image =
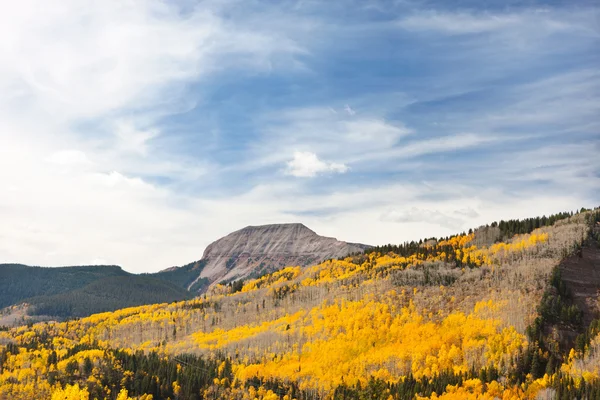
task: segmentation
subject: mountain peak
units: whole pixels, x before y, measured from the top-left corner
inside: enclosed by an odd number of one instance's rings
[[[280,223],[276,224],[254,225],[247,226],[239,231],[253,230],[262,231],[267,231],[273,229],[292,229],[307,230],[314,233],[313,231],[301,223]]]
[[[199,278],[206,278],[213,282],[219,282],[225,280],[231,280],[258,275],[292,265],[306,266],[316,264],[328,258],[334,258],[361,251],[370,246],[343,242],[333,238],[321,236],[301,223],[283,223],[252,226],[248,226],[232,233],[212,243],[206,248],[202,260],[206,262]]]

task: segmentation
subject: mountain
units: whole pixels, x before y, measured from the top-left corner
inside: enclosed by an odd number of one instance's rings
[[[73,320],[10,328],[0,326],[0,399],[81,399],[86,398],[153,399],[375,399],[379,400],[524,399],[600,399],[600,308],[597,300],[600,289],[600,208],[573,214],[496,223],[451,236],[373,247],[357,254],[307,267],[291,266],[260,277],[222,286],[214,285],[206,294],[186,301],[132,307]],[[216,246],[211,247],[205,260],[162,272],[170,279],[185,284],[191,275],[208,267]]]
[[[329,258],[335,258],[362,251],[370,246],[348,243],[320,236],[302,224],[275,224],[277,225],[250,226],[230,234],[210,244],[205,251],[202,259],[180,267],[173,267],[156,273],[137,275],[128,273],[117,266],[34,267],[18,264],[0,264],[0,308],[27,302],[27,312],[31,315],[43,315],[62,318],[80,317],[99,312],[115,310],[124,307],[181,300],[191,297],[192,293],[205,292],[212,283],[258,275],[292,265],[305,266],[315,264]]]
[[[123,308],[156,303],[168,303],[188,299],[192,297],[191,293],[169,282],[147,276],[130,275],[126,276],[116,276],[100,279],[78,289],[63,293],[47,296],[36,297],[28,300],[30,306],[29,315],[46,315],[63,318],[82,317],[101,312],[112,311]]]
[[[299,222],[288,224],[276,224],[257,226],[249,226],[234,232],[210,244],[205,250],[199,265],[181,267],[188,268],[190,273],[199,273],[189,288],[205,279],[212,282],[230,281],[251,276],[256,276],[288,266],[309,266],[330,258],[336,258],[363,251],[371,246],[362,244],[348,243],[333,238],[321,236]],[[181,271],[172,270],[162,272],[168,275]]]
[[[8,306],[31,297],[57,294],[66,292],[80,288],[100,279],[115,276],[121,277],[131,275],[117,266],[80,266],[51,268],[26,266],[21,264],[0,264],[0,308]]]
[[[199,277],[199,275],[206,262],[205,260],[195,261],[181,267],[173,267],[148,275],[166,281],[170,282],[182,288],[186,288],[191,292],[201,292],[208,288],[210,283],[208,279]]]
[[[0,308],[27,302],[27,314],[32,315],[43,315],[62,318],[80,317],[99,312],[110,311],[125,307],[154,303],[170,302],[190,298],[191,294],[179,285],[151,276],[141,276],[128,273],[117,266],[81,266],[48,268],[44,267],[33,267],[20,264],[0,264]]]

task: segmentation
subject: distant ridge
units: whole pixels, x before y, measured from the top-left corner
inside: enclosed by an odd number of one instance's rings
[[[81,317],[100,312],[111,311],[124,307],[155,303],[178,301],[190,298],[191,294],[180,285],[160,279],[151,275],[137,275],[126,272],[118,266],[33,267],[20,264],[0,264],[0,312],[3,307],[26,303],[26,312],[31,316],[43,315],[49,318],[62,318]],[[9,311],[5,310],[0,315],[5,314]]]
[[[212,284],[257,276],[288,266],[310,266],[330,258],[336,258],[363,251],[371,246],[340,241],[334,238],[321,236],[301,223],[286,223],[245,227],[211,243],[204,252],[202,259],[180,267],[171,267],[156,273],[136,275],[127,272],[118,266],[33,267],[20,264],[0,264],[0,308],[26,303],[29,314],[61,318],[78,317],[135,305],[181,300],[206,291]]]

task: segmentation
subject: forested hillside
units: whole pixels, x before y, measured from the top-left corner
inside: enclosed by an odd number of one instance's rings
[[[52,295],[66,292],[83,287],[99,279],[116,276],[125,276],[130,275],[117,266],[80,266],[57,268],[31,267],[18,264],[0,264],[0,307],[4,307],[34,296]]]
[[[189,292],[197,292],[202,291],[208,287],[209,281],[205,278],[198,279],[198,277],[206,263],[203,259],[180,267],[174,267],[152,274],[147,274],[149,275],[172,283],[180,287],[185,289],[189,288]]]
[[[188,299],[194,294],[203,293],[212,285],[223,280],[230,282],[240,278],[256,276],[282,268],[292,262],[303,266],[312,265],[326,259],[364,250],[370,246],[348,243],[321,236],[301,224],[274,224],[270,225],[246,227],[214,242],[208,246],[202,259],[179,267],[172,267],[159,272],[137,275],[128,273],[117,266],[84,266],[49,268],[10,264],[0,264],[0,308],[23,303],[29,303],[28,314],[58,319],[87,316],[97,312],[109,311],[130,306]],[[4,309],[3,314],[12,312]],[[107,279],[117,276],[121,279]],[[22,318],[16,321],[24,322]]]
[[[599,269],[600,209],[564,217],[508,238],[491,226],[444,239],[429,239],[408,250],[381,249],[303,268],[293,266],[243,283],[217,286],[200,298],[168,304],[135,307],[94,315],[74,321],[43,323],[0,331],[0,398],[21,399],[262,399],[469,399],[600,398],[600,345],[597,296],[587,299],[589,308],[579,308],[581,293],[563,276],[565,265]]]
[[[192,297],[191,293],[173,284],[152,277],[131,275],[122,277],[111,277],[98,280],[82,288],[65,293],[48,296],[33,297],[27,301],[30,305],[29,314],[34,315],[45,315],[62,318],[82,317],[101,312],[117,310],[121,308],[147,304],[184,300]]]
[[[27,313],[32,316],[48,316],[54,318],[67,318],[87,316],[95,313],[115,310],[124,307],[162,302],[169,302],[187,299],[192,296],[183,285],[168,282],[175,277],[156,274],[140,276],[128,273],[117,266],[82,266],[53,268],[33,267],[16,264],[1,264],[0,269],[0,308],[25,302],[29,305]]]

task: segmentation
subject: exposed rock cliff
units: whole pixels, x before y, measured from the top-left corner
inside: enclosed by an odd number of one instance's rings
[[[214,242],[207,247],[202,258],[205,264],[200,275],[201,278],[207,278],[212,282],[242,278],[252,275],[257,275],[286,266],[306,266],[315,264],[329,258],[336,258],[355,252],[360,252],[369,246],[361,244],[347,243],[333,238],[320,236],[302,224],[294,223],[292,224],[278,224],[258,226],[249,226],[228,235]]]

